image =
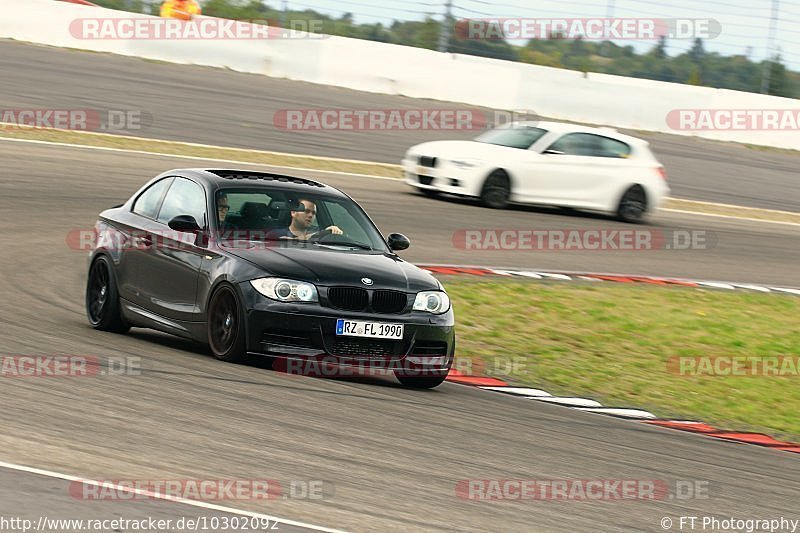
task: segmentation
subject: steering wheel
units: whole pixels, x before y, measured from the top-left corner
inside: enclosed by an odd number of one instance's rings
[[[312,242],[316,242],[321,240],[323,238],[332,234],[332,230],[328,229],[324,229],[313,234],[308,238],[308,241]]]

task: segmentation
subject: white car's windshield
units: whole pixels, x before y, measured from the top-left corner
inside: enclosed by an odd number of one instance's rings
[[[475,139],[475,141],[515,148],[528,149],[548,131],[546,130],[531,126],[522,126],[518,125],[512,127],[504,126],[487,131],[482,134]]]

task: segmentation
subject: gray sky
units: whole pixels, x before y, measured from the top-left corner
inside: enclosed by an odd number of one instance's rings
[[[605,18],[613,4],[613,17],[626,18],[642,17],[663,18],[713,18],[721,24],[722,32],[720,36],[706,41],[706,49],[726,55],[743,54],[750,48],[749,57],[757,62],[767,56],[768,31],[772,0],[496,0],[453,0],[453,14],[460,18],[506,17],[511,18]],[[441,21],[445,0],[286,0],[290,10],[313,9],[336,17],[350,11],[358,24],[380,22],[387,26],[394,20],[423,20],[428,14]],[[779,0],[779,19],[776,40],[786,64],[793,70],[800,71],[800,0]],[[692,45],[690,41],[676,39],[668,42],[668,52],[672,57]],[[623,41],[618,44],[633,44],[639,52],[651,48],[654,43],[649,41]],[[269,6],[279,8],[282,0],[265,0]]]

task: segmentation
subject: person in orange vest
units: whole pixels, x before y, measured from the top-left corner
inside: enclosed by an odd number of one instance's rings
[[[161,7],[160,14],[161,17],[170,18],[174,18],[184,20],[191,20],[193,16],[201,14],[201,9],[196,0],[165,0]]]

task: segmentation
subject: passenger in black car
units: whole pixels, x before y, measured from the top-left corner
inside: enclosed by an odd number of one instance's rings
[[[227,194],[222,193],[217,196],[216,202],[219,225],[219,230],[220,234],[228,234],[233,231],[239,229],[236,225],[230,222],[226,222],[227,215],[230,209],[230,205],[228,199]]]

